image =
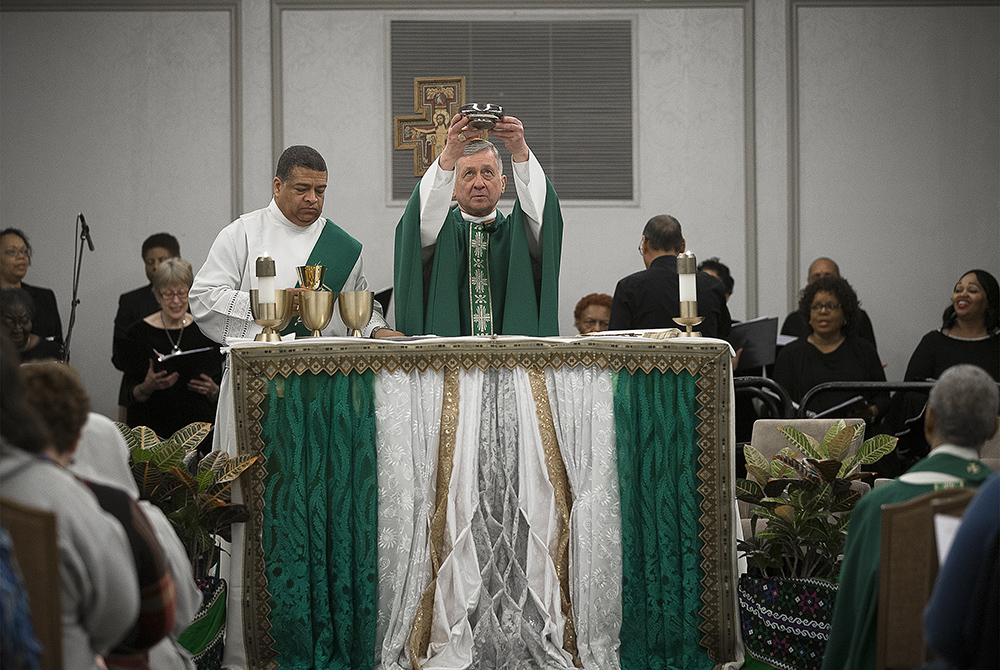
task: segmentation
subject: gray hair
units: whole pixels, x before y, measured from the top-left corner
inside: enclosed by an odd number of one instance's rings
[[[1000,394],[997,384],[983,369],[974,365],[963,364],[950,367],[941,375],[931,390],[928,405],[934,414],[934,432],[947,443],[962,447],[979,449],[986,440],[990,438],[998,416],[998,401]]]
[[[158,296],[162,290],[171,284],[180,284],[190,288],[193,283],[193,272],[191,264],[187,261],[179,257],[172,257],[161,262],[153,276],[152,282],[154,291]]]
[[[487,150],[491,150],[495,158],[498,167],[497,176],[503,175],[503,162],[498,150],[494,144],[488,141],[480,139],[469,141],[464,150],[463,156],[471,156]]]

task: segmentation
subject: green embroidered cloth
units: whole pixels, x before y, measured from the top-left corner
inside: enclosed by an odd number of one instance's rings
[[[269,406],[262,433],[267,471],[262,535],[270,597],[270,620],[280,668],[346,670],[373,666],[375,639],[377,495],[373,372],[347,374],[290,376],[285,382],[281,396],[274,380],[270,380]]]

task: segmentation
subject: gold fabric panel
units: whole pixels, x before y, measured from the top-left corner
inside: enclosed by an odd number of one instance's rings
[[[576,667],[583,667],[579,656],[569,586],[569,546],[570,516],[573,500],[565,466],[556,436],[544,373],[537,370],[530,370],[528,374],[535,406],[549,480],[553,487],[558,517],[558,537],[556,553],[554,560],[560,588],[561,609],[566,618],[563,648],[571,654]]]
[[[429,547],[432,566],[432,578],[422,595],[409,640],[411,667],[415,670],[422,669],[419,659],[426,656],[429,643],[437,574],[451,547],[445,547],[444,537],[446,524],[447,502],[454,462],[460,399],[458,370],[446,370],[444,374],[441,425],[439,443],[437,477],[435,487],[435,508],[430,522]]]

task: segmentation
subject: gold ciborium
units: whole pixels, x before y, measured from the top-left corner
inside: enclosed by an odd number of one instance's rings
[[[255,337],[255,341],[280,342],[281,338],[279,333],[287,326],[291,318],[293,305],[292,295],[284,290],[274,290],[275,300],[271,303],[260,303],[258,289],[250,289],[252,315],[255,323],[264,329]]]
[[[361,329],[365,327],[371,319],[373,308],[374,293],[370,291],[342,291],[339,295],[339,306],[341,318],[350,331],[350,336],[361,337]]]
[[[321,332],[329,323],[332,317],[336,292],[321,290],[307,290],[299,293],[301,318],[304,325],[312,331],[311,336],[316,337],[321,336]]]
[[[296,271],[300,287],[312,290],[318,290],[324,286],[323,281],[325,274],[326,266],[319,265],[296,266]]]

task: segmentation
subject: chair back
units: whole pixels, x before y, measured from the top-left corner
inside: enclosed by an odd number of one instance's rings
[[[929,492],[907,501],[882,506],[881,528],[880,581],[878,609],[877,650],[877,670],[909,669],[918,667],[930,658],[923,636],[922,618],[923,610],[929,600],[939,567],[938,562],[933,517],[937,514],[960,516],[976,492],[975,488],[954,488]]]
[[[56,537],[56,516],[53,512],[32,507],[4,497],[0,497],[0,518],[11,537],[15,556],[18,562],[28,594],[31,617],[36,636],[43,648],[40,660],[40,670],[60,670],[62,665],[61,582],[58,551]]]
[[[1000,429],[993,436],[984,443],[980,451],[980,461],[989,467],[992,471],[1000,471]]]

